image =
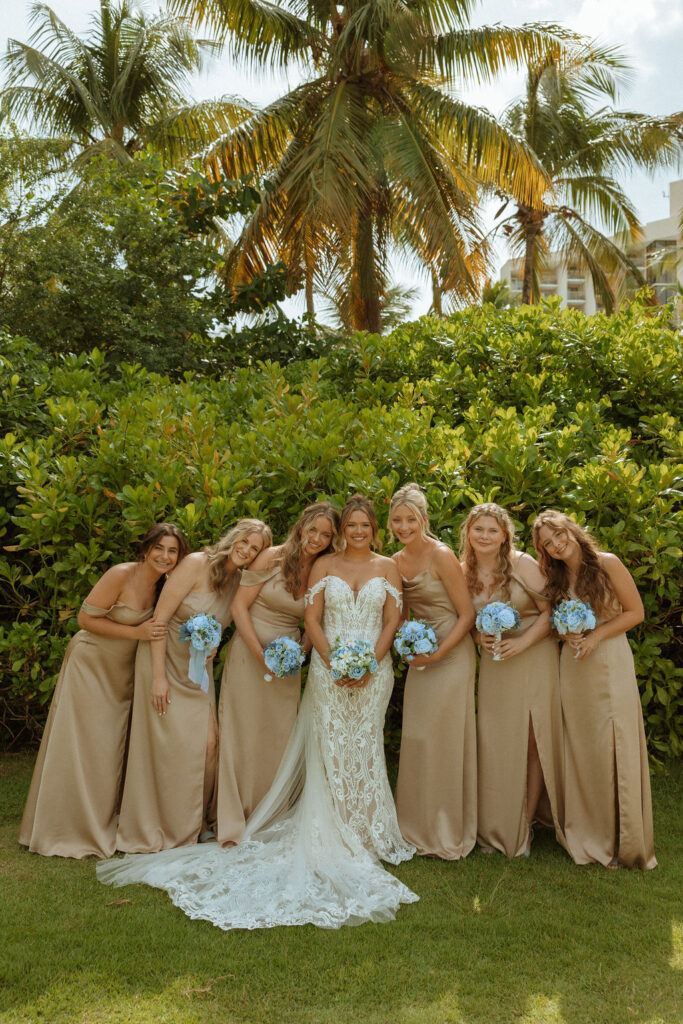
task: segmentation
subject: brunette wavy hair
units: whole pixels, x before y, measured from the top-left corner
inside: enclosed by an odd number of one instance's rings
[[[358,494],[354,494],[348,499],[341,512],[340,517],[340,535],[343,539],[343,533],[350,517],[355,512],[359,511],[366,514],[371,524],[373,533],[372,544],[379,549],[381,549],[381,543],[379,539],[379,528],[375,510],[372,501],[364,495]]]
[[[340,524],[340,514],[330,502],[322,501],[307,506],[291,529],[283,545],[278,558],[278,562],[281,567],[286,590],[294,596],[301,590],[303,582],[302,573],[303,550],[306,536],[317,516],[324,516],[329,520],[333,533],[330,543],[320,554],[327,554],[335,550],[339,538]]]
[[[143,562],[147,555],[162,537],[169,536],[173,537],[178,545],[178,556],[176,566],[189,552],[189,546],[183,533],[174,523],[162,522],[151,526],[144,535],[139,542],[138,549],[137,562]],[[166,581],[166,577],[162,575],[156,584],[155,591],[157,601]]]
[[[183,533],[175,524],[167,522],[163,522],[152,525],[143,536],[139,542],[137,560],[143,562],[150,550],[156,545],[160,538],[167,536],[171,536],[177,541],[178,547],[178,563],[189,553],[189,546]]]
[[[581,559],[577,576],[573,586],[574,593],[581,600],[589,603],[594,610],[599,612],[609,606],[617,597],[608,575],[599,562],[599,547],[593,537],[566,514],[556,510],[545,510],[536,517],[532,527],[532,539],[538,558],[539,566],[547,580],[546,593],[553,607],[570,596],[570,584],[569,571],[565,562],[554,558],[548,553],[540,539],[540,530],[545,527],[554,533],[565,531],[580,545]]]
[[[389,511],[388,532],[391,539],[395,539],[390,523],[392,512],[399,506],[405,506],[409,508],[421,519],[423,536],[438,539],[430,529],[427,499],[421,487],[416,482],[408,482],[395,492],[391,499]]]
[[[258,533],[263,539],[262,549],[268,547],[272,544],[272,533],[270,527],[259,519],[244,518],[238,521],[236,525],[225,535],[214,544],[204,548],[204,553],[208,556],[210,582],[213,592],[220,593],[227,587],[230,577],[226,567],[226,563],[236,543],[245,538],[251,533]]]
[[[484,516],[489,516],[496,520],[505,535],[499,551],[497,568],[493,578],[494,590],[499,588],[505,600],[509,600],[512,569],[512,556],[515,551],[515,528],[511,517],[505,509],[496,503],[486,503],[472,507],[461,527],[460,532],[460,557],[464,562],[464,576],[471,595],[480,594],[485,588],[478,578],[478,565],[476,555],[469,541],[469,531],[472,524],[478,519]]]

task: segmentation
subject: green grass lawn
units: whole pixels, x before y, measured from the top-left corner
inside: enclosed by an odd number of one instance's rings
[[[80,862],[29,855],[15,841],[33,758],[6,755],[0,759],[2,916],[0,960],[0,1021],[96,1024],[205,1024],[356,1024],[678,1024],[682,1015],[681,877],[683,873],[679,772],[654,778],[656,852],[661,866],[653,872],[608,871],[600,867],[576,867],[548,835],[540,834],[531,858],[512,861],[475,852],[463,862],[447,863],[419,858],[394,870],[422,899],[402,909],[394,923],[328,931],[305,927],[224,933],[207,923],[190,921],[159,891],[140,886],[114,890],[96,882],[93,859]]]

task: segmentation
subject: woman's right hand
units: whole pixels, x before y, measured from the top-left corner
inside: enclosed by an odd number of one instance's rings
[[[168,632],[168,627],[166,623],[156,622],[151,618],[136,627],[138,639],[142,641],[148,641],[165,639]]]
[[[151,702],[155,711],[161,716],[166,715],[167,705],[171,702],[169,686],[165,676],[153,681],[151,692]]]

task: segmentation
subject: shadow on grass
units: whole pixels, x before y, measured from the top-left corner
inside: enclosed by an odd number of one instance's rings
[[[193,922],[172,906],[164,893],[141,886],[112,890],[96,883],[93,861],[77,862],[31,856],[16,845],[16,832],[32,764],[27,757],[6,757],[0,762],[3,772],[2,866],[4,915],[0,972],[4,983],[0,1009],[1,1021],[167,1024],[220,1021],[224,1024],[394,1024],[509,1024],[620,1024],[632,1021],[679,1024],[671,937],[681,879],[677,776],[654,779],[658,870],[645,873],[575,867],[549,836],[540,834],[531,858],[512,861],[475,853],[459,864],[420,859],[392,870],[422,897],[419,904],[402,908],[395,923],[325,931],[311,927],[223,933],[206,922]]]

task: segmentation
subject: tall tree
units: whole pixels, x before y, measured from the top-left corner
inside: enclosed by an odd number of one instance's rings
[[[520,66],[547,53],[560,54],[569,37],[559,29],[539,26],[472,28],[469,20],[475,0],[349,0],[335,4],[325,0],[283,0],[278,5],[256,0],[173,0],[174,9],[208,25],[223,37],[235,57],[259,66],[306,67],[308,79],[206,148],[205,161],[213,176],[234,178],[251,171],[269,175],[273,185],[245,227],[234,256],[234,272],[238,280],[282,256],[297,284],[305,284],[310,307],[313,278],[348,264],[353,326],[379,332],[388,243],[395,244],[432,271],[442,292],[473,298],[486,269],[486,251],[478,214],[478,193],[482,184],[504,188],[525,204],[538,203],[545,180],[524,142],[511,136],[486,112],[456,99],[451,88],[464,79],[481,83],[508,66]]]
[[[13,118],[46,135],[70,138],[78,150],[88,155],[105,152],[126,163],[135,152],[151,146],[163,152],[170,161],[177,160],[203,146],[242,119],[248,112],[244,105],[231,99],[188,103],[190,75],[201,68],[205,57],[217,44],[197,39],[185,19],[164,14],[148,17],[129,0],[100,0],[98,12],[93,15],[89,32],[81,39],[44,2],[31,5],[32,34],[28,44],[10,38],[3,63],[7,85],[0,95],[2,106]]]
[[[507,202],[501,209],[496,230],[505,232],[512,248],[524,261],[522,302],[537,302],[540,294],[539,278],[551,252],[562,251],[568,263],[578,261],[589,269],[595,291],[609,311],[613,309],[619,289],[629,279],[640,280],[639,272],[625,250],[641,236],[635,209],[616,177],[636,166],[652,171],[665,165],[675,166],[680,159],[683,139],[683,118],[680,113],[665,117],[653,117],[632,111],[616,110],[604,102],[616,100],[618,86],[628,73],[628,65],[620,50],[586,44],[562,59],[550,53],[528,65],[526,97],[514,102],[503,117],[503,125],[533,151],[549,177],[550,187],[540,201],[516,201],[513,214],[507,214]]]

